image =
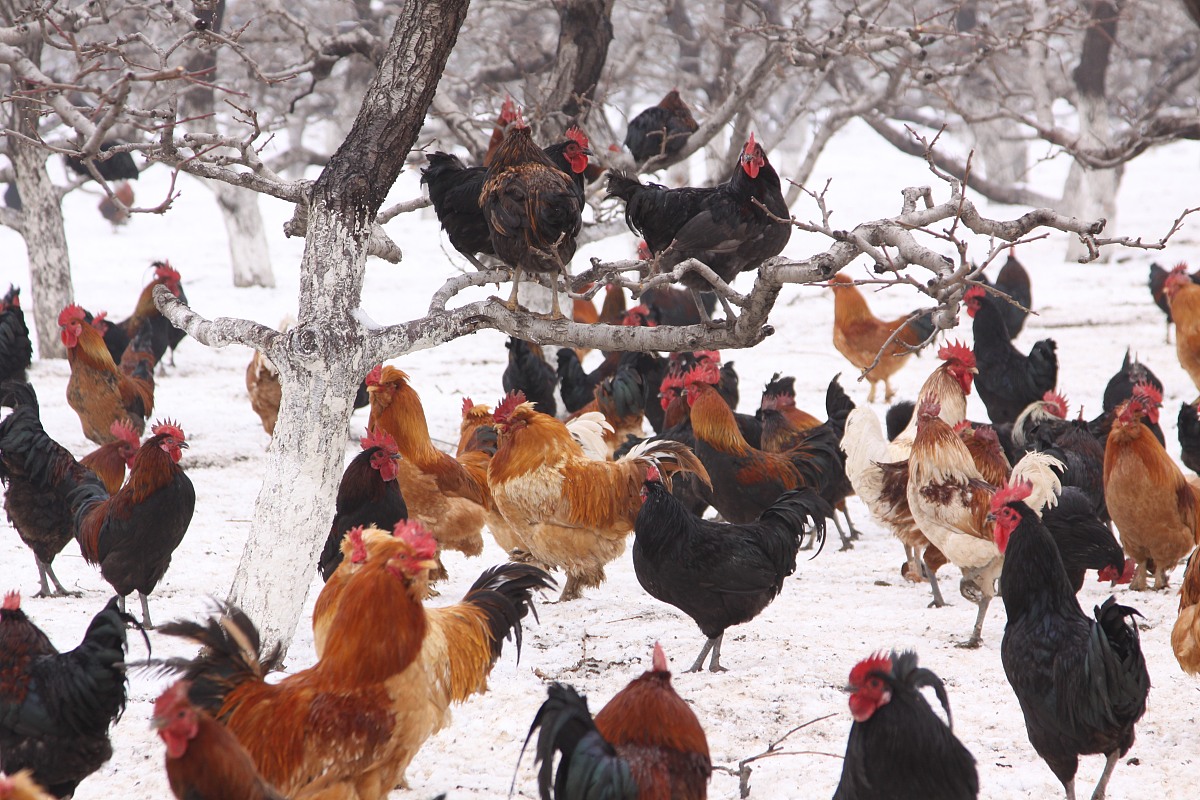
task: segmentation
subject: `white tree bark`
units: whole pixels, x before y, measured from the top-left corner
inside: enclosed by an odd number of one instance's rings
[[[214,192],[225,223],[232,269],[234,287],[260,286],[273,288],[275,284],[267,240],[256,192],[217,181],[207,182],[208,187]]]
[[[1083,166],[1076,159],[1072,164],[1064,187],[1063,204],[1068,214],[1092,219],[1105,218],[1110,229],[1114,226],[1116,214],[1116,200],[1124,168],[1094,169]],[[1079,100],[1080,140],[1084,147],[1103,147],[1109,143],[1110,131],[1107,104],[1103,98],[1084,95]],[[1086,244],[1074,238],[1068,241],[1066,259],[1074,261],[1087,254]]]

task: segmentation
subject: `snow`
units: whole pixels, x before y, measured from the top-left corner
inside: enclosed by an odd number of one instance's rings
[[[978,651],[955,648],[969,634],[976,608],[955,593],[956,569],[943,568],[948,608],[928,609],[928,589],[900,580],[901,545],[872,522],[856,498],[849,507],[864,536],[852,552],[837,552],[836,540],[799,567],[775,602],[751,623],[729,630],[722,656],[728,673],[675,674],[674,687],[693,707],[706,730],[715,766],[710,798],[737,798],[739,781],[727,771],[801,724],[774,756],[752,763],[751,797],[828,798],[836,785],[851,720],[842,688],[854,663],[877,649],[912,648],[947,684],[956,733],[977,759],[983,798],[1060,798],[1061,786],[1032,749],[998,654],[1005,617],[1001,602],[993,603]],[[627,554],[608,567],[608,583],[567,606],[543,601],[527,624],[519,663],[510,645],[492,673],[490,692],[456,709],[454,724],[427,743],[409,769],[410,790],[394,792],[394,798],[496,798],[508,793],[524,736],[551,680],[567,681],[589,696],[594,711],[649,666],[653,642],[661,641],[677,671],[691,664],[704,639],[690,619],[642,592]],[[197,490],[196,518],[151,601],[154,619],[196,618],[227,592],[246,536],[269,441],[246,397],[243,374],[251,351],[238,345],[214,351],[185,339],[175,362],[158,381],[156,415],[178,419],[192,444],[182,461]],[[166,258],[181,272],[191,305],[204,316],[248,317],[271,326],[296,309],[302,241],[277,235],[291,211],[280,202],[262,198],[278,287],[233,290],[222,226],[212,195],[185,177],[174,209],[162,216],[139,215],[115,233],[94,209],[98,195],[76,192],[65,200],[77,302],[118,319],[128,315],[155,259]],[[1065,238],[1058,234],[1020,249],[1032,277],[1035,310],[1017,344],[1025,349],[1046,335],[1058,341],[1061,389],[1091,417],[1098,412],[1102,390],[1128,346],[1164,380],[1167,448],[1177,454],[1174,424],[1179,403],[1196,395],[1145,287],[1147,263],[1194,259],[1197,239],[1188,225],[1162,254],[1119,250],[1111,264],[1063,264]],[[1178,609],[1176,591],[1133,593],[1119,586],[1118,598],[1142,612],[1142,643],[1154,685],[1135,745],[1112,778],[1111,797],[1191,797],[1200,774],[1199,683],[1180,672],[1168,639]],[[865,402],[867,388],[831,345],[832,298],[820,287],[789,287],[771,317],[777,332],[751,351],[728,353],[742,377],[743,412],[754,407],[760,386],[777,370],[796,375],[799,406],[821,414],[826,383],[837,372],[856,402]],[[861,127],[851,126],[830,146],[813,176],[813,187],[833,178],[826,198],[837,227],[896,213],[904,186],[935,183],[920,161],[896,154]],[[402,265],[371,261],[358,318],[389,324],[422,316],[430,294],[462,266],[427,210],[399,217],[386,227],[406,251]],[[502,335],[482,332],[396,361],[421,393],[433,435],[448,444],[456,438],[462,396],[495,403],[506,358]],[[37,579],[32,556],[10,529],[0,533],[0,589],[21,588],[27,612],[62,650],[74,646],[111,591],[71,543],[55,562],[57,574],[81,599],[32,599]],[[162,767],[163,747],[148,725],[152,702],[166,682],[144,672],[132,673],[129,708],[113,732],[116,756],[78,789],[78,800],[124,796],[170,798]],[[1148,152],[1126,169],[1113,235],[1161,236],[1193,198],[1200,171],[1189,143]],[[80,457],[91,449],[63,395],[69,372],[65,361],[35,362],[31,373],[48,433]],[[440,603],[457,600],[482,569],[504,558],[490,539],[482,557],[468,560],[451,552]],[[1,282],[29,286],[22,241],[12,232],[0,229]],[[922,302],[914,289],[900,288],[867,296],[879,316],[899,315]],[[901,398],[911,398],[936,361],[927,356],[913,360],[893,379]],[[625,258],[633,251],[632,235],[584,247],[577,265],[594,255]],[[289,669],[302,669],[314,660],[311,632],[303,625],[289,656]],[[137,185],[140,206],[167,190],[167,171],[153,168]],[[1055,195],[1066,164],[1041,163],[1034,187]],[[193,648],[151,632],[153,656],[189,655]],[[535,775],[528,754],[516,775],[517,796],[536,797]],[[1084,757],[1078,778],[1081,796],[1100,776],[1102,757]],[[1111,591],[1091,575],[1079,599],[1086,610],[1103,601]],[[828,244],[797,231],[785,254],[804,256]],[[392,201],[417,197],[416,175],[409,171],[393,190]],[[367,412],[358,411],[346,441],[347,459],[355,453]],[[986,213],[1015,217],[1021,210],[978,203]],[[130,659],[148,655],[139,635],[132,634]],[[801,219],[817,216],[802,200],[794,210]],[[974,394],[969,416],[987,419]],[[314,573],[305,620],[320,584]],[[982,254],[988,243],[975,240],[971,253]],[[953,334],[970,340],[969,323]]]

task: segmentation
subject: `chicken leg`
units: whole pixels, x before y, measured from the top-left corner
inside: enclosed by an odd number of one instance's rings
[[[982,640],[981,636],[983,624],[986,617],[987,611],[992,598],[991,594],[983,593],[978,605],[978,611],[976,620],[971,637],[966,642],[958,643],[957,647],[965,649],[974,649],[979,647]]]
[[[697,672],[702,669],[705,658],[711,652],[711,659],[709,663],[709,672],[726,672],[726,668],[722,667],[719,662],[720,651],[723,640],[723,632],[715,638],[707,639],[698,657],[691,667],[684,672],[691,673]]]
[[[1099,781],[1091,797],[1091,800],[1105,800],[1106,787],[1118,761],[1120,753],[1116,750],[1107,755],[1106,765]]]
[[[71,592],[65,589],[54,573],[50,564],[44,563],[35,555],[35,561],[37,565],[39,573],[40,591],[34,596],[38,598],[49,597],[61,597],[65,596],[76,597],[81,597],[83,593],[77,592]],[[47,575],[55,587],[55,591],[51,592],[47,580]]]

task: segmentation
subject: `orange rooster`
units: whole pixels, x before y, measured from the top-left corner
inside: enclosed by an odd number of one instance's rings
[[[1130,589],[1145,591],[1152,561],[1155,591],[1168,586],[1168,573],[1196,544],[1200,530],[1200,504],[1196,489],[1188,484],[1178,467],[1142,420],[1144,416],[1156,423],[1161,394],[1152,385],[1143,383],[1135,385],[1133,397],[1117,408],[1105,449],[1103,478],[1105,498],[1110,515],[1119,532],[1123,550],[1137,565]],[[1176,316],[1178,342],[1185,341],[1184,322]]]
[[[917,414],[918,428],[908,460],[909,479],[907,489],[908,505],[915,523],[934,546],[964,573],[960,589],[964,597],[979,605],[972,636],[961,646],[976,647],[980,644],[982,628],[1003,564],[1003,556],[993,537],[990,515],[992,497],[997,487],[986,482],[976,466],[970,450],[951,426],[939,417],[940,408],[936,399],[923,398]],[[1062,487],[1053,467],[1062,468],[1062,463],[1044,454],[1035,452],[1027,454],[1013,469],[1012,476],[1032,484],[1034,494],[1028,498],[1028,506],[1036,511],[1053,502]]]
[[[282,387],[278,371],[267,357],[255,350],[245,372],[245,383],[252,408],[259,417],[264,429],[268,434],[272,434],[277,421],[282,395]]]
[[[641,487],[651,464],[665,474],[687,471],[696,473],[705,483],[709,483],[708,472],[687,446],[668,440],[643,442],[615,463],[589,458],[563,422],[535,411],[519,392],[504,398],[494,411],[500,443],[487,472],[495,506],[510,524],[522,531],[527,551],[536,561],[564,569],[568,577],[561,599],[579,598],[582,587],[599,585],[604,579],[604,565],[621,554],[641,506]]]
[[[1180,596],[1179,614],[1171,632],[1171,645],[1178,662],[1184,671],[1192,675],[1200,674],[1200,556],[1194,551],[1185,570]]]
[[[79,463],[95,472],[110,495],[116,493],[124,482],[127,467],[132,467],[134,457],[141,444],[140,439],[126,420],[113,422],[110,431],[117,439],[101,446],[81,459]]]
[[[570,686],[554,682],[548,690],[549,696],[535,717],[525,744],[540,727],[535,750],[536,763],[540,763],[539,790],[541,800],[567,800],[578,797],[606,797],[642,800],[705,800],[712,767],[706,735],[691,707],[673,689],[667,657],[659,644],[655,643],[651,668],[619,691],[592,720],[586,700]],[[555,751],[563,753],[551,791]]]
[[[511,96],[506,95],[497,118],[484,155],[481,163],[485,167],[490,165],[498,148],[505,138],[509,127],[520,118],[518,106]]]
[[[1176,349],[1180,364],[1188,374],[1198,389],[1200,389],[1200,284],[1195,284],[1186,271],[1177,269],[1168,277],[1165,287],[1165,294],[1168,300],[1171,320],[1176,323]]]
[[[55,800],[53,796],[46,791],[34,781],[29,770],[21,770],[12,775],[6,775],[0,771],[0,800]]]
[[[894,391],[890,385],[890,377],[902,367],[911,353],[906,346],[917,346],[924,338],[912,324],[895,336],[880,356],[885,343],[905,321],[906,317],[890,321],[883,321],[874,316],[861,293],[849,277],[838,273],[830,279],[830,287],[835,293],[833,341],[835,348],[859,370],[867,370],[878,356],[879,362],[864,375],[871,384],[867,402],[874,402],[878,383],[883,382],[885,389],[885,403],[892,399]]]
[[[431,532],[443,548],[457,550],[469,556],[480,555],[483,544],[481,532],[491,503],[487,480],[487,459],[477,455],[465,456],[461,462],[441,451],[432,443],[420,398],[412,388],[405,373],[391,366],[375,367],[366,379],[371,408],[368,429],[381,428],[392,436],[403,459],[398,464],[398,480],[411,518],[418,520]]]
[[[194,706],[188,698],[189,682],[180,679],[155,700],[152,725],[166,744],[165,764],[168,781],[172,792],[178,800],[192,800],[196,798],[225,798],[229,800],[286,800],[283,796],[261,778],[245,749],[231,733],[208,714]]]
[[[99,333],[85,321],[85,312],[79,305],[69,305],[61,312],[58,320],[63,343],[67,348],[71,374],[67,388],[68,404],[78,413],[85,437],[100,445],[117,440],[111,429],[114,422],[125,421],[139,436],[144,431],[146,419],[153,409],[153,382],[126,376],[118,368]]]
[[[266,683],[265,674],[278,662],[278,651],[263,656],[257,631],[240,610],[226,605],[221,617],[204,623],[171,623],[164,632],[196,641],[207,649],[185,666],[185,677],[193,682],[192,698],[224,723],[248,751],[260,773],[289,796],[380,800],[405,782],[404,771],[425,740],[448,722],[448,704],[485,690],[487,674],[500,654],[504,637],[519,633],[520,621],[529,609],[531,592],[549,585],[544,572],[528,565],[508,564],[485,571],[459,605],[429,610],[422,605],[437,543],[417,523],[401,522],[394,537],[374,528],[358,534],[364,555],[347,559],[324,589],[338,595],[322,605],[323,622],[334,635],[324,636],[317,663],[276,683]]]

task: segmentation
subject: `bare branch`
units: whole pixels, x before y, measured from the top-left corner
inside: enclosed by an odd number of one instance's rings
[[[281,334],[276,330],[252,321],[234,318],[222,317],[211,320],[206,319],[189,307],[164,286],[155,286],[154,295],[155,304],[160,311],[172,324],[206,346],[218,348],[234,344],[249,346],[272,358]]]

